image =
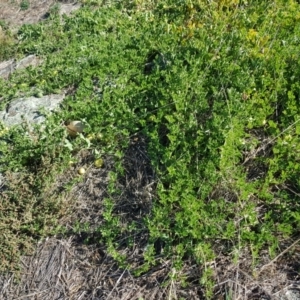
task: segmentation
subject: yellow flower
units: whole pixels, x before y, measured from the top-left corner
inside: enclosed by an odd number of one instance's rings
[[[255,41],[256,37],[257,37],[258,33],[255,29],[251,29],[248,31],[247,38],[248,40],[252,42]]]

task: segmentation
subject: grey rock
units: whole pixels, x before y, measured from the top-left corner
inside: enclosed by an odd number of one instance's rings
[[[46,119],[42,111],[52,111],[59,107],[59,104],[64,100],[64,94],[52,94],[54,95],[49,95],[38,98],[34,97],[24,98],[20,98],[15,100],[10,103],[5,111],[0,111],[0,120],[8,127],[15,125],[21,124],[24,120],[28,122],[28,124],[36,123],[37,124],[42,122]]]
[[[10,74],[15,70],[15,64],[16,64],[14,59],[10,59],[12,60],[5,61],[0,63],[0,77],[7,79]]]
[[[294,286],[293,284],[287,287],[286,287],[280,291],[273,295],[272,300],[300,300],[300,288],[299,284],[295,284]]]
[[[39,65],[42,61],[42,60],[35,55],[30,55],[22,59],[16,63],[15,69],[23,69],[29,66],[31,66],[35,67]]]
[[[61,15],[65,14],[69,16],[73,11],[77,10],[82,6],[80,5],[82,4],[74,2],[76,3],[64,3],[60,5],[60,7],[59,11],[60,15]]]
[[[0,77],[7,79],[12,72],[16,70],[20,70],[25,68],[29,66],[37,67],[42,61],[40,58],[35,55],[30,55],[26,57],[18,61],[17,61],[13,59],[6,61],[0,63]]]
[[[22,122],[26,121],[29,126],[33,123],[37,124],[41,123],[45,120],[45,116],[43,115],[43,111],[48,112],[58,109],[59,105],[63,100],[65,96],[64,94],[52,94],[38,98],[34,97],[24,98],[20,98],[15,100],[10,103],[5,111],[0,111],[0,120],[8,127],[21,124]],[[5,177],[0,172],[0,194],[5,188]]]
[[[300,300],[300,290],[295,288],[296,289],[288,289],[285,293],[286,299],[289,300]]]

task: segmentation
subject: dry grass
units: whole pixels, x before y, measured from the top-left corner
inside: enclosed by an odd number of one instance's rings
[[[284,249],[279,256],[270,261],[267,251],[262,252],[260,258],[260,262],[253,270],[251,255],[249,251],[243,251],[240,255],[238,262],[234,264],[231,258],[219,256],[215,266],[215,272],[218,285],[216,286],[215,295],[220,295],[220,299],[227,299],[223,296],[226,295],[231,299],[237,300],[248,299],[283,300],[298,299],[300,298],[289,298],[285,295],[288,290],[295,289],[299,289],[299,273],[295,270],[299,269],[299,255],[296,249],[292,250],[296,243],[290,245],[280,245]]]
[[[114,261],[102,251],[100,246],[85,246],[74,237],[67,239],[61,239],[51,238],[39,244],[35,254],[32,257],[23,257],[21,268],[24,270],[20,280],[16,284],[14,274],[9,274],[1,278],[1,294],[0,299],[44,299],[111,299],[150,299],[177,299],[168,297],[171,294],[188,299],[200,299],[197,286],[187,289],[180,289],[173,291],[175,283],[162,288],[161,284],[167,276],[168,268],[168,264],[157,270],[135,279],[129,271],[119,269]]]

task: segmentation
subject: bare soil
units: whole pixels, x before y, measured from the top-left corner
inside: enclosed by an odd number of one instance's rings
[[[14,0],[16,1],[8,0],[1,0],[0,5],[0,20],[3,20],[13,27],[18,26],[25,24],[30,24],[38,22],[49,10],[51,6],[52,6],[58,1],[54,0],[28,0],[28,9],[22,9],[22,5],[23,0]]]
[[[54,5],[58,4],[60,7],[60,13],[64,13],[69,14],[75,9],[80,7],[79,1],[73,0],[16,0],[0,0],[0,20],[4,21],[9,25],[12,30],[19,27],[24,24],[32,24],[40,21],[47,17],[47,14]]]

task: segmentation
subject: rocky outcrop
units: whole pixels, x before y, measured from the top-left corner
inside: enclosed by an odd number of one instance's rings
[[[44,121],[45,117],[42,111],[52,111],[58,108],[59,104],[63,101],[65,94],[53,94],[51,95],[47,95],[40,98],[33,97],[25,98],[21,98],[14,100],[7,106],[6,110],[0,112],[0,120],[8,127],[20,124],[25,120],[28,124],[35,123],[40,123]]]
[[[0,122],[3,122],[6,127],[9,127],[20,124],[25,121],[30,127],[30,124],[38,124],[42,123],[45,119],[45,114],[59,108],[60,103],[64,100],[65,94],[63,93],[61,94],[56,94],[46,95],[38,98],[36,97],[27,97],[17,98],[13,100],[8,104],[4,110],[0,111]],[[23,69],[29,66],[37,67],[41,63],[41,59],[35,55],[30,55],[18,61],[13,59],[0,63],[0,77],[7,79],[11,73],[17,70]],[[0,172],[0,192],[3,187],[5,179]]]
[[[13,59],[6,61],[0,63],[0,77],[5,78],[3,79],[8,79],[9,75],[14,71],[23,69],[29,66],[37,67],[42,61],[42,60],[35,55],[29,55],[22,59],[18,61],[17,61],[14,59]]]

